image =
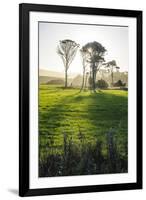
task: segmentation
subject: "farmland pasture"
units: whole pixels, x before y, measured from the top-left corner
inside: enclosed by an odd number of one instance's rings
[[[66,134],[70,138],[78,145],[79,139],[79,135],[81,132],[85,139],[87,144],[95,143],[93,142],[98,141],[102,142],[102,146],[106,145],[107,140],[106,139],[108,131],[112,128],[113,130],[114,138],[116,141],[118,151],[123,157],[127,158],[127,125],[127,110],[128,102],[127,91],[117,90],[103,90],[96,93],[92,93],[89,91],[79,92],[79,89],[69,88],[64,90],[62,87],[51,85],[47,85],[41,84],[39,90],[39,160],[44,162],[48,155],[53,154],[53,149],[60,154],[64,153],[63,152],[63,142],[64,138],[63,135]],[[106,156],[106,148],[101,150]]]

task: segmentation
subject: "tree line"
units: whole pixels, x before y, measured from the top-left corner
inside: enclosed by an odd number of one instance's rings
[[[115,69],[118,70],[119,68],[117,65],[116,61],[114,60],[107,62],[105,60],[105,58],[104,58],[107,51],[103,45],[96,41],[92,42],[90,42],[81,47],[74,41],[67,39],[59,41],[57,48],[57,52],[61,58],[63,62],[65,70],[65,88],[69,87],[68,86],[68,70],[70,65],[75,57],[78,50],[79,49],[81,56],[82,60],[83,72],[82,85],[80,91],[81,91],[87,87],[87,80],[89,80],[90,86],[90,90],[96,92],[96,76],[102,66],[109,71],[110,75],[111,73],[112,81],[111,86],[114,86],[113,78],[113,74]]]

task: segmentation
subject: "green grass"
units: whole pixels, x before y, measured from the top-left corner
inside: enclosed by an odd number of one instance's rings
[[[63,135],[64,133],[68,135],[68,137],[72,137],[74,142],[78,143],[79,136],[79,132],[83,133],[87,143],[92,143],[96,140],[102,141],[103,145],[106,144],[106,139],[107,133],[112,127],[115,130],[114,137],[115,138],[118,150],[123,157],[127,157],[125,149],[127,145],[127,118],[128,102],[127,91],[117,90],[103,90],[96,93],[92,93],[89,91],[79,93],[79,89],[62,89],[64,88],[48,85],[40,85],[39,94],[39,146],[40,160],[44,160],[48,153],[49,154],[53,153],[53,148],[60,153],[62,152],[63,140]],[[106,149],[103,148],[103,153],[107,154],[106,153]]]

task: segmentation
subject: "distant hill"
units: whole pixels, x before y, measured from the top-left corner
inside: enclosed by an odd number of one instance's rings
[[[60,85],[64,86],[62,85],[64,85],[64,80],[60,79],[55,79],[57,80],[51,80],[46,83],[47,84]]]
[[[53,77],[64,78],[64,73],[52,71],[44,70],[45,69],[40,69],[39,72],[39,76],[42,77]]]
[[[41,69],[39,69],[39,76],[46,76],[53,77],[64,78],[64,72],[58,72],[52,71]],[[72,78],[71,79],[76,77],[77,75],[77,73],[72,73],[68,72],[68,78]]]
[[[64,80],[64,73],[62,72],[49,71],[49,70],[40,69],[39,72],[39,83],[42,84],[46,84],[50,82],[53,83],[57,82],[61,84]],[[72,85],[74,87],[80,87],[82,83],[82,75],[68,74],[68,86]],[[114,72],[114,82],[118,82],[116,81],[121,80],[124,84],[125,82],[127,87],[128,85],[128,73],[124,72]],[[111,82],[111,74],[106,72],[105,70],[99,70],[101,71],[97,73],[97,75],[96,79],[98,80],[102,79],[106,81],[110,86]]]
[[[62,78],[50,76],[39,76],[39,84],[54,84],[52,83],[57,84],[57,83],[59,84],[63,84],[64,82],[64,77]],[[73,78],[68,78],[68,86],[72,85],[74,87],[80,87],[82,83],[82,77],[81,75],[77,75],[76,77],[72,79]]]
[[[47,84],[51,83],[49,84],[53,83],[51,84],[56,83],[57,85],[57,82],[61,84],[62,83],[64,82],[64,74],[65,73],[52,71],[41,69],[39,71],[39,83],[42,84]],[[76,74],[68,74],[68,84],[69,86],[72,82],[72,81]]]
[[[73,80],[72,82],[72,86],[75,87],[80,87],[82,83],[82,76],[81,75],[77,75]]]
[[[48,82],[53,81],[60,80],[60,82],[65,81],[63,80],[65,79],[56,77],[44,76],[39,76],[39,83],[41,84],[50,83]]]

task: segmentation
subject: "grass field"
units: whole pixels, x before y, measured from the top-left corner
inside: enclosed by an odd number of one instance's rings
[[[92,93],[89,91],[79,93],[79,89],[64,89],[58,86],[48,85],[40,85],[39,96],[39,159],[42,163],[46,159],[48,155],[53,154],[53,148],[60,154],[64,153],[63,152],[63,145],[64,139],[63,135],[65,134],[74,141],[74,143],[78,144],[80,135],[81,132],[85,139],[87,144],[95,143],[93,142],[98,141],[102,142],[102,153],[106,156],[107,152],[105,147],[107,142],[107,134],[111,128],[112,128],[117,147],[119,153],[123,158],[127,159],[127,128],[128,124],[127,120],[128,100],[128,92],[120,90],[103,90],[96,93]]]

